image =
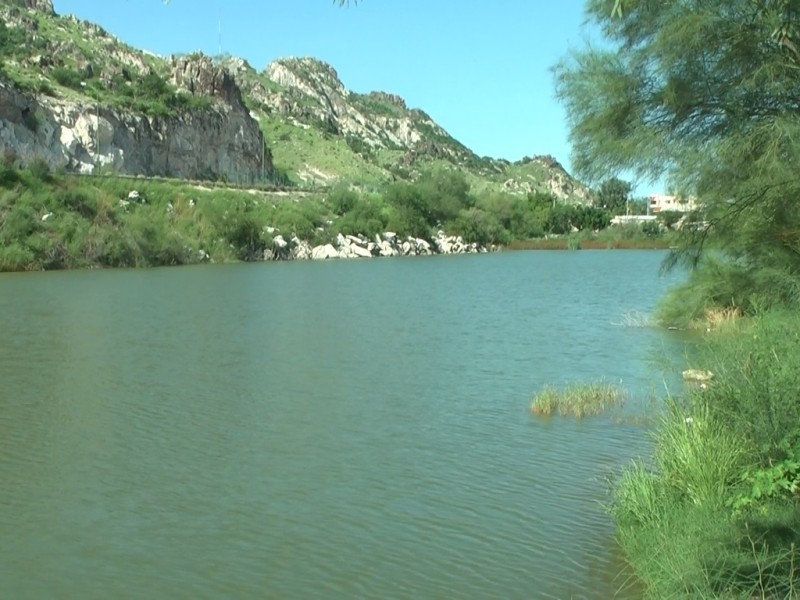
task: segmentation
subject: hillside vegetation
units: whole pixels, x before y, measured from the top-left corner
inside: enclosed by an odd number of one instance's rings
[[[606,247],[615,247],[629,230],[619,229],[615,237],[603,237],[593,232],[608,225],[610,214],[602,208],[558,203],[551,195],[540,193],[521,195],[472,192],[464,175],[448,170],[425,171],[415,182],[395,182],[385,187],[381,193],[363,193],[345,186],[314,192],[227,188],[172,181],[134,178],[79,176],[62,171],[54,172],[41,160],[24,167],[7,161],[0,164],[0,271],[171,265],[279,258],[311,258],[282,252],[286,243],[341,246],[343,235],[365,239],[436,240],[445,231],[474,250],[547,235],[562,241],[596,239]],[[379,248],[372,247],[371,255],[379,255]],[[642,238],[642,231],[629,232]],[[564,237],[568,232],[581,238]]]
[[[331,66],[312,58],[278,58],[259,72],[241,58],[224,56],[211,59],[199,54],[163,57],[132,48],[98,26],[72,17],[58,17],[47,0],[8,3],[0,7],[0,79],[13,84],[19,91],[40,98],[43,105],[68,104],[90,116],[100,110],[128,111],[152,119],[167,119],[210,110],[222,103],[230,105],[244,104],[258,123],[268,148],[265,152],[254,139],[251,151],[269,172],[268,180],[285,184],[329,186],[345,182],[371,192],[392,181],[412,181],[431,168],[441,167],[460,172],[475,190],[524,194],[545,192],[569,203],[588,203],[590,191],[573,179],[553,157],[532,157],[515,163],[476,155],[446,132],[422,110],[407,107],[401,97],[383,92],[357,93],[347,89]],[[42,118],[34,108],[24,116],[35,132]],[[101,149],[91,147],[96,140],[82,140],[88,154],[100,154]],[[87,127],[99,126],[90,117]],[[54,169],[62,165],[49,161]]]

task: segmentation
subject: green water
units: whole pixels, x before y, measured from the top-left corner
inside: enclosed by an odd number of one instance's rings
[[[607,499],[605,476],[647,448],[644,427],[600,419],[536,421],[528,412],[531,395],[541,384],[606,379],[622,382],[632,392],[630,411],[644,410],[645,396],[664,387],[659,358],[680,356],[682,344],[668,332],[629,324],[631,311],[650,311],[671,281],[657,276],[662,252],[523,252],[477,256],[190,267],[185,268],[0,275],[0,587],[3,598],[559,598],[613,598],[628,577],[613,542],[613,527],[600,504]],[[635,599],[635,589],[617,595]]]

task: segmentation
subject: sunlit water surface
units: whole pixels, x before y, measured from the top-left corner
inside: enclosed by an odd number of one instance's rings
[[[560,598],[635,598],[602,503],[608,501],[606,477],[647,448],[646,427],[612,417],[538,420],[529,414],[530,397],[542,385],[606,379],[629,389],[628,414],[642,415],[664,388],[663,360],[680,356],[682,343],[668,332],[644,326],[642,318],[676,279],[657,276],[663,252],[582,251],[578,252],[522,252],[477,256],[0,275],[0,585],[4,598]]]

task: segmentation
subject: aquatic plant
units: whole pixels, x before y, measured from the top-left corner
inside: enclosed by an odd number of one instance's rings
[[[543,387],[533,398],[531,405],[531,413],[537,416],[549,416],[555,414],[580,418],[597,415],[610,408],[618,406],[624,402],[625,396],[624,390],[611,383],[601,381],[599,382],[574,384],[561,389],[550,386]]]

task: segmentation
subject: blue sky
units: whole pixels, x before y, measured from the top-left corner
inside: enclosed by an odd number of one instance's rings
[[[480,155],[517,160],[526,155],[551,154],[569,169],[569,144],[564,111],[555,98],[551,67],[572,48],[581,44],[585,36],[583,0],[361,0],[358,5],[340,9],[330,0],[173,0],[166,6],[159,0],[54,0],[55,11],[95,22],[130,45],[165,55],[200,50],[211,55],[221,52],[242,57],[259,70],[276,58],[287,56],[312,56],[332,64],[346,87],[360,93],[378,90],[399,94],[412,107],[422,108],[451,134]],[[651,193],[643,185],[637,193]]]

